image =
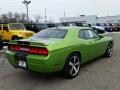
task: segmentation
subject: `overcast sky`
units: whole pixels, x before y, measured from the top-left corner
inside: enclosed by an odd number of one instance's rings
[[[46,7],[47,11],[47,16],[48,18],[52,18],[56,20],[60,19],[59,18],[64,16],[64,9],[66,12],[66,17],[74,17],[80,15],[96,15],[100,16],[115,15],[120,15],[120,0],[30,0],[32,1],[30,5],[29,6],[30,16],[31,18],[35,16],[35,15],[39,15],[44,16],[44,10]],[[7,11],[18,12],[26,12],[25,6],[21,3],[23,1],[21,0],[0,0],[0,13],[9,12]]]

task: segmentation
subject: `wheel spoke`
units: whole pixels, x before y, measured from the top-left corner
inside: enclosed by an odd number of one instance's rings
[[[79,58],[77,56],[73,56],[70,60],[69,65],[69,72],[73,77],[75,75],[79,72],[80,64]]]
[[[112,54],[113,49],[112,46],[108,46],[108,55],[111,56]]]
[[[70,60],[69,65],[72,66],[73,66],[73,64]]]
[[[73,69],[74,71],[73,65],[72,68],[70,70],[70,74],[73,74]]]
[[[76,62],[77,56],[74,56],[73,59],[74,64]]]
[[[77,69],[74,65],[73,68],[75,72],[74,74],[76,74],[78,72],[79,68],[78,66]]]
[[[80,65],[79,61],[74,64],[76,66]]]

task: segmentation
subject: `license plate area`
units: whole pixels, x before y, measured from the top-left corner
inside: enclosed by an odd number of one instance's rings
[[[27,68],[27,63],[24,61],[18,61],[18,66],[22,68]]]

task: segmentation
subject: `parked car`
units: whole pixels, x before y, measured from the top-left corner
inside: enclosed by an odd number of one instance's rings
[[[115,32],[116,30],[117,32],[117,28],[115,24],[109,23],[107,24],[110,26],[111,30]]]
[[[48,28],[59,27],[61,27],[64,26],[60,23],[47,23]]]
[[[102,34],[106,32],[104,27],[100,26],[92,26],[90,27],[98,33],[98,34]]]
[[[10,64],[14,66],[15,68],[19,68],[27,70],[39,72],[44,73],[49,73],[59,71],[63,71],[64,75],[68,78],[73,78],[77,76],[80,70],[80,68],[81,64],[85,63],[103,55],[109,57],[112,55],[113,47],[113,41],[112,37],[104,37],[100,35],[98,35],[95,31],[90,28],[86,27],[62,27],[58,28],[54,28],[43,30],[39,32],[35,35],[32,37],[28,39],[19,40],[15,41],[11,41],[7,52],[6,52],[8,60],[9,60]]]
[[[63,25],[60,23],[46,23],[48,24],[44,23],[27,23],[25,24],[24,24],[27,30],[30,30],[36,32],[36,33],[44,29],[49,28],[57,27],[61,27]]]
[[[11,23],[7,24],[0,24],[0,32],[1,40],[8,41],[18,39],[22,39],[27,38],[33,35],[34,33],[34,32],[26,30],[23,24],[19,23]]]
[[[26,23],[24,24],[27,30],[30,30],[36,32],[36,33],[44,29],[48,28],[47,24],[43,23]]]
[[[120,31],[120,25],[117,23],[110,24],[112,23],[109,24],[112,26],[112,30],[115,32]]]
[[[120,31],[120,24],[116,24],[117,31]]]
[[[113,30],[111,25],[106,23],[107,24],[103,24],[105,25],[105,30],[108,32],[112,32]]]

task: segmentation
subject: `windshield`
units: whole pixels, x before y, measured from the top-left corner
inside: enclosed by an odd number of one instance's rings
[[[22,24],[9,24],[10,30],[26,30],[24,25]]]
[[[67,30],[59,29],[47,29],[43,30],[39,32],[34,36],[32,37],[35,38],[58,38],[62,39],[66,36],[67,32]]]

